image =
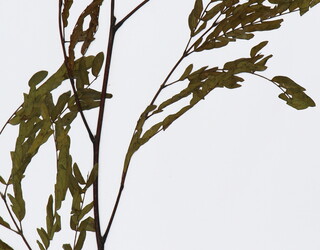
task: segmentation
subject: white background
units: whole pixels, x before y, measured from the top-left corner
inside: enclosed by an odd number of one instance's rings
[[[217,89],[196,107],[143,147],[134,157],[129,172],[124,194],[106,246],[107,250],[205,250],[209,249],[230,250],[315,250],[320,248],[320,163],[319,154],[320,128],[319,107],[297,112],[277,97],[279,90],[273,84],[260,79],[247,76],[244,86],[238,89]],[[105,126],[103,134],[101,168],[101,200],[102,226],[105,227],[119,183],[124,156],[138,116],[149,102],[160,84],[182,53],[189,35],[187,17],[194,4],[193,0],[152,0],[121,28],[116,38],[109,90],[115,97],[107,103]],[[57,1],[0,1],[1,59],[0,125],[4,124],[10,115],[22,103],[22,93],[28,91],[27,81],[33,73],[45,69],[52,73],[61,65],[63,59],[58,36],[57,13]],[[296,13],[286,17],[281,29],[256,35],[252,41],[239,41],[220,50],[203,53],[188,59],[179,69],[178,76],[191,61],[198,67],[206,65],[221,66],[227,61],[248,56],[251,47],[265,40],[271,41],[261,52],[275,55],[268,63],[269,69],[263,74],[271,78],[276,75],[289,76],[307,89],[307,93],[319,104],[320,100],[319,69],[320,10],[319,5],[302,17]],[[55,176],[55,153],[52,141],[41,149],[28,169],[23,183],[26,187],[27,215],[23,225],[27,237],[35,249],[36,227],[45,226],[45,206],[49,192],[53,191]],[[83,126],[80,121],[71,128],[73,159],[78,162],[85,175],[90,167],[92,157],[90,144]],[[9,126],[0,139],[0,174],[7,179],[10,169],[9,151],[14,149],[16,128]],[[97,39],[88,54],[93,54],[106,49],[109,1],[105,1],[101,11],[101,19]],[[18,250],[25,248],[21,240],[12,233],[0,228],[0,238]],[[137,5],[139,1],[119,0],[115,9],[119,19]],[[62,243],[73,243],[73,235],[66,230],[58,234],[50,249],[61,249]],[[95,242],[91,233],[84,249],[94,249]],[[9,221],[4,205],[0,202],[0,215]],[[96,112],[89,113],[90,124],[94,129]],[[74,6],[80,12],[86,4]],[[68,217],[63,227],[68,228]],[[70,201],[64,207],[67,211]],[[65,82],[65,90],[70,86]]]

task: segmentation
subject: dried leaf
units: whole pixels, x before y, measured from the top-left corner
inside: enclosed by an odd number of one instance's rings
[[[103,52],[99,52],[101,53],[98,53],[94,59],[92,66],[92,74],[96,77],[98,77],[98,75],[102,67],[104,60],[104,56]]]
[[[8,244],[4,242],[0,239],[0,249],[3,250],[15,250],[13,248],[8,245]]]
[[[189,76],[192,71],[193,67],[193,64],[190,64],[185,70],[181,77],[180,76],[179,81],[183,81],[184,80]]]
[[[250,52],[250,55],[252,58],[255,57],[260,50],[267,45],[268,41],[264,41],[260,43],[252,48]]]
[[[44,229],[42,228],[39,229],[38,227],[37,231],[46,249],[49,247],[50,241],[48,235]]]
[[[74,163],[73,168],[74,175],[76,179],[78,182],[78,183],[82,184],[86,184],[86,183],[77,164],[78,163]]]
[[[72,248],[70,244],[64,244],[63,247],[64,250],[72,250]]]
[[[11,228],[8,222],[6,222],[0,215],[0,225],[1,225],[9,229]]]
[[[50,235],[50,232],[52,232],[53,223],[54,219],[53,210],[53,199],[52,195],[50,195],[48,201],[46,209],[47,215],[46,214],[46,219],[47,233],[48,231]],[[51,237],[50,238],[51,240]]]
[[[34,87],[41,82],[47,77],[48,73],[47,71],[40,71],[36,73],[30,78],[30,79],[28,83],[30,87]]]
[[[83,245],[86,237],[86,231],[80,231],[80,233],[74,249],[75,250],[82,250]]]

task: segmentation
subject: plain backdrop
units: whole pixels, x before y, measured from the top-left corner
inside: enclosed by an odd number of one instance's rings
[[[320,249],[320,165],[319,142],[320,114],[319,107],[298,111],[288,106],[278,98],[279,89],[265,80],[243,75],[246,80],[240,89],[217,89],[163,133],[158,135],[143,147],[133,158],[124,192],[106,247],[111,250],[297,250],[303,249],[316,250]],[[189,36],[187,18],[194,4],[193,0],[152,0],[129,20],[117,34],[112,63],[109,92],[114,96],[107,104],[103,135],[100,179],[102,226],[106,226],[119,184],[124,156],[137,119],[183,51]],[[0,125],[4,124],[12,113],[22,103],[22,93],[28,91],[27,81],[35,72],[46,69],[52,74],[63,62],[58,33],[57,16],[57,1],[0,1],[1,62]],[[265,55],[273,54],[273,58],[268,62],[269,68],[263,75],[271,78],[276,75],[287,75],[307,89],[307,94],[320,104],[319,60],[320,18],[318,6],[302,17],[297,13],[286,16],[284,22],[279,30],[255,34],[255,38],[249,41],[239,41],[221,49],[194,55],[183,63],[174,76],[178,77],[189,63],[194,63],[195,67],[208,66],[222,66],[227,61],[249,56],[250,48],[266,39],[270,42],[262,51]],[[25,233],[35,250],[36,227],[45,227],[45,207],[49,193],[53,191],[55,176],[55,153],[52,140],[41,149],[28,169],[23,184],[26,189],[24,195],[27,202],[27,215],[23,223]],[[81,121],[77,121],[71,129],[73,160],[78,162],[85,176],[91,166],[91,146]],[[0,137],[0,174],[7,179],[11,167],[9,152],[14,149],[17,128],[9,126]],[[95,54],[106,49],[109,1],[105,1],[101,11],[101,18],[97,38],[87,54]],[[73,235],[68,232],[68,217],[63,221],[65,230],[57,235],[50,249],[62,249],[62,243],[73,243]],[[21,240],[8,230],[0,228],[0,238],[18,250],[26,249]],[[140,2],[133,0],[118,0],[116,4],[116,13],[119,20]],[[95,239],[90,232],[84,250],[95,249]],[[86,6],[87,2],[79,2],[75,5],[74,18]],[[96,111],[86,113],[93,129],[95,125]],[[4,206],[0,201],[0,216],[10,221]],[[66,214],[71,201],[67,201],[62,209]],[[70,86],[65,82],[63,89],[67,90]]]

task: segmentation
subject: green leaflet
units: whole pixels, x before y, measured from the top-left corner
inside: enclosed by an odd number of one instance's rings
[[[69,178],[69,190],[72,196],[80,194],[78,195],[81,195],[84,191],[85,193],[85,189],[82,189],[79,184],[79,183],[72,173],[70,171],[70,174],[68,178]]]
[[[95,165],[92,169],[89,175],[85,188],[89,188],[94,182],[96,179],[98,175],[98,165]]]
[[[46,250],[46,249],[43,245],[38,239],[37,241],[36,241],[40,249],[41,250]]]
[[[88,231],[95,232],[94,221],[95,220],[91,217],[89,217],[87,218],[81,222],[80,226],[79,227],[79,231]]]
[[[59,96],[57,103],[52,109],[51,117],[52,121],[55,121],[60,114],[61,114],[69,100],[71,95],[71,91],[68,91]]]
[[[47,123],[46,121],[38,134],[35,138],[33,142],[30,146],[29,151],[28,149],[27,154],[34,155],[35,155],[42,144],[44,144],[53,133],[53,131],[51,128],[51,123],[48,121]]]
[[[77,164],[78,163],[74,163],[73,168],[74,175],[76,179],[79,184],[86,184],[86,183]]]
[[[0,239],[0,249],[3,250],[15,250],[13,248],[8,245],[8,244],[4,242]]]
[[[145,132],[141,138],[141,145],[142,145],[149,141],[149,139],[150,139],[160,131],[162,131],[159,129],[163,126],[163,122],[160,122],[154,125],[149,129]]]
[[[282,87],[286,89],[291,90],[294,92],[298,92],[305,91],[305,89],[292,80],[288,77],[284,76],[277,76],[273,77],[272,81],[277,83]]]
[[[0,225],[1,225],[9,229],[11,228],[8,222],[6,222],[0,215]]]
[[[60,122],[62,126],[70,126],[70,125],[77,116],[78,112],[68,112],[70,113],[66,113],[59,121]]]
[[[212,19],[214,17],[221,11],[221,7],[223,4],[224,3],[220,3],[216,5],[209,10],[206,11],[204,17],[201,19],[204,21],[208,21]]]
[[[46,208],[46,214],[47,212],[46,219],[46,223],[47,231],[49,235],[49,239],[51,240],[53,235],[52,231],[53,231],[54,218],[53,209],[53,199],[52,195],[50,195],[48,201]]]
[[[34,87],[41,82],[47,77],[48,73],[47,71],[40,71],[36,73],[30,78],[30,79],[28,83],[30,87]]]
[[[200,20],[201,15],[203,10],[203,5],[202,0],[196,0],[195,3],[194,8],[190,14],[189,17],[189,27],[191,32],[191,36],[195,36],[196,35],[195,31],[197,27]]]
[[[74,249],[75,250],[82,250],[83,245],[86,237],[86,231],[80,231],[80,233]]]
[[[247,32],[262,31],[266,31],[270,30],[277,29],[281,26],[281,21],[282,23],[283,19],[278,19],[280,20],[269,21],[261,22],[260,24],[256,24],[248,25],[245,27],[244,26],[244,31]]]
[[[75,213],[81,210],[81,203],[82,201],[81,194],[75,190],[72,194],[72,213]]]
[[[64,250],[73,250],[70,244],[64,244],[63,247]]]
[[[193,67],[193,64],[190,64],[185,70],[184,72],[179,79],[179,81],[183,81],[184,80],[189,76],[192,71]]]
[[[25,215],[25,203],[22,197],[16,198],[10,194],[8,194],[8,196],[11,202],[11,206],[12,210],[19,221],[22,221],[24,219]]]
[[[276,76],[270,81],[272,81],[277,84],[280,88],[285,90],[285,93],[280,93],[279,98],[285,101],[290,106],[298,110],[306,109],[306,108],[310,107],[314,107],[315,105],[314,101],[307,95],[304,93],[305,89],[288,77],[284,76]]]
[[[194,10],[194,14],[197,19],[200,19],[201,14],[203,10],[203,4],[202,0],[197,0],[195,1]]]
[[[101,92],[90,88],[86,88],[78,91],[78,95],[80,102],[82,110],[89,110],[94,108],[99,107],[101,98]],[[73,95],[69,100],[68,102],[68,106],[69,110],[73,112],[77,112],[78,111],[78,107],[75,101],[75,97]],[[112,95],[107,93],[106,96],[106,98],[112,98]]]
[[[255,57],[260,50],[268,44],[268,41],[264,41],[260,43],[252,48],[250,52],[250,57],[253,58]]]
[[[163,130],[165,130],[176,120],[180,117],[193,106],[186,106],[176,113],[168,116],[163,120]]]
[[[85,215],[91,211],[94,205],[92,201],[91,203],[87,204],[81,211],[78,217],[79,220],[81,220]]]
[[[50,235],[50,239],[54,238],[53,237],[53,233],[58,232],[61,230],[61,219],[60,215],[56,212],[55,213],[55,217],[54,215],[55,221],[52,229],[52,233]]]
[[[89,85],[90,81],[89,80],[89,73],[86,66],[85,58],[83,57],[82,56],[79,60],[79,66],[77,68],[77,73],[76,84],[77,90],[81,90],[83,89],[85,85]]]
[[[103,52],[101,52],[97,54],[93,61],[92,68],[92,75],[95,75],[93,76],[98,77],[98,75],[102,67],[104,60],[104,56]]]
[[[37,231],[45,248],[46,250],[49,247],[50,243],[49,237],[45,230],[42,228],[39,229],[38,227]]]
[[[57,152],[58,153],[57,170],[55,189],[55,211],[59,210],[62,202],[65,198],[67,190],[70,184],[70,178],[72,170],[72,159],[69,151],[70,149],[70,138],[68,134],[70,127],[67,126],[66,128],[61,124],[61,120],[56,121],[56,140],[55,140]]]
[[[5,186],[7,184],[5,180],[4,180],[2,176],[0,176],[0,183],[4,184]]]

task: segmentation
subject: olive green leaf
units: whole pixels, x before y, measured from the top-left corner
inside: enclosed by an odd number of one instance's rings
[[[95,57],[93,61],[92,68],[92,75],[95,75],[93,76],[98,77],[98,75],[102,67],[104,60],[104,54],[105,53],[102,52],[98,53]]]
[[[63,247],[64,250],[72,250],[72,248],[70,244],[64,244]]]
[[[91,217],[89,217],[87,218],[81,222],[80,226],[79,227],[79,231],[89,231],[94,232],[95,230],[94,223],[94,219]]]
[[[69,112],[64,115],[60,120],[61,121],[59,121],[62,126],[69,126],[77,116],[78,112],[74,111],[70,112]]]
[[[203,10],[203,5],[202,0],[196,0],[195,3],[194,8],[191,12],[189,16],[189,27],[191,32],[191,36],[194,36],[195,34],[196,26],[197,28],[200,18],[201,14]]]
[[[57,118],[61,113],[64,109],[66,105],[67,104],[69,99],[70,99],[71,91],[67,91],[59,96],[57,103],[53,108],[51,116],[52,121],[55,121]]]
[[[53,226],[51,235],[49,235],[50,237],[51,240],[53,238],[53,234],[56,232],[59,232],[61,229],[61,218],[60,216],[56,211],[55,216],[55,221]]]
[[[280,94],[279,98],[285,101],[290,106],[298,110],[306,109],[306,108],[315,106],[315,102],[307,95],[304,93],[305,89],[288,77],[284,76],[276,76],[270,80],[277,84],[280,88],[285,90],[285,92]]]
[[[207,21],[211,20],[214,17],[218,14],[221,10],[222,3],[220,3],[214,6],[209,10],[206,11],[204,17],[203,15],[202,20]]]
[[[34,87],[41,82],[47,77],[48,73],[47,71],[40,71],[36,73],[30,78],[30,79],[28,83],[30,87]]]
[[[3,250],[15,250],[13,248],[8,245],[8,244],[4,242],[0,239],[0,249]]]
[[[259,51],[268,44],[268,41],[264,41],[260,43],[252,48],[250,52],[250,55],[252,58],[256,56]]]
[[[98,175],[98,164],[95,164],[90,173],[86,184],[85,188],[89,188],[94,182],[96,179]]]
[[[81,220],[85,215],[91,211],[94,205],[92,201],[91,203],[87,204],[81,211],[78,217],[79,220]]]
[[[53,209],[53,199],[52,195],[50,195],[48,201],[46,209],[47,214],[46,216],[46,220],[47,232],[49,233],[49,237],[52,233],[53,229],[54,218]],[[52,239],[51,237],[48,238]]]
[[[38,227],[37,231],[46,249],[49,247],[50,242],[49,237],[45,230],[42,228],[39,229]]]
[[[25,215],[25,203],[22,197],[16,198],[10,194],[8,194],[8,196],[11,202],[11,206],[12,210],[19,221],[22,221],[24,219]]]
[[[80,233],[75,246],[74,250],[82,250],[83,245],[86,237],[86,231],[80,231]]]
[[[0,215],[0,225],[1,225],[9,229],[11,228],[8,222],[6,222]]]
[[[4,184],[5,186],[7,184],[5,180],[4,180],[2,176],[0,176],[0,183]]]
[[[46,249],[43,245],[38,239],[37,241],[36,241],[40,249],[41,250],[46,250]]]
[[[82,184],[86,184],[86,183],[77,164],[78,163],[74,163],[73,168],[74,175],[76,179],[78,182],[78,183]]]
[[[192,71],[193,67],[193,64],[190,64],[185,70],[184,72],[179,79],[179,81],[183,81],[184,80],[189,76]]]

